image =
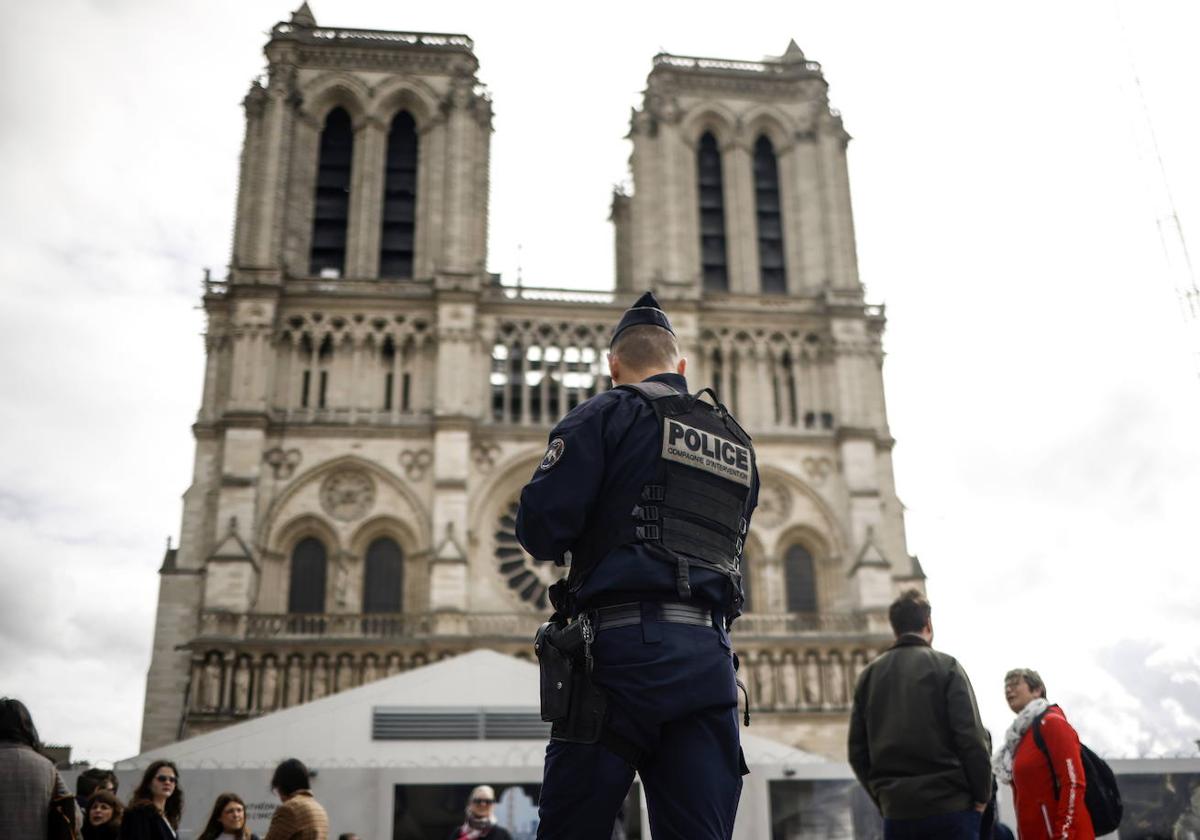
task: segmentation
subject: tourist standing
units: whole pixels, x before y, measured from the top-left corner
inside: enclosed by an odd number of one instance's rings
[[[120,836],[120,830],[123,819],[124,807],[116,796],[108,790],[102,788],[95,790],[90,799],[85,812],[82,833],[83,840],[117,840]]]
[[[271,780],[271,786],[281,800],[281,805],[273,814],[265,840],[327,840],[329,828],[328,817],[323,807],[315,800],[311,788],[310,774],[305,765],[298,759],[290,758],[279,764],[275,770]]]
[[[141,781],[132,796],[121,825],[121,840],[175,840],[183,808],[183,796],[177,768],[172,761],[160,759],[151,763],[144,773]]]
[[[257,836],[250,831],[246,823],[246,812],[244,800],[235,793],[227,792],[219,795],[215,802],[206,825],[197,840],[258,840]]]
[[[978,840],[982,814],[993,790],[987,737],[966,672],[953,657],[932,649],[933,632],[930,604],[917,589],[904,592],[889,608],[889,619],[897,641],[862,671],[855,689],[848,740],[849,760],[856,776],[884,815],[884,840]]]
[[[480,785],[472,790],[466,806],[464,823],[451,831],[448,840],[479,840],[484,837],[488,840],[511,840],[511,835],[506,829],[498,825],[495,815],[496,796],[493,788],[487,785]]]
[[[1086,784],[1078,735],[1057,705],[1048,704],[1044,681],[1036,671],[1022,668],[1010,671],[1005,677],[1005,698],[1010,708],[1017,716],[1005,735],[1004,742],[994,758],[993,766],[999,780],[1012,786],[1018,834],[1022,839],[1052,837],[1058,840],[1092,840],[1095,836],[1090,815],[1084,801]],[[1047,748],[1045,754],[1033,738],[1035,726]]]
[[[0,701],[0,838],[20,838],[24,840],[45,840],[47,836],[49,811],[53,800],[61,804],[64,822],[70,822],[73,829],[79,826],[79,812],[69,791],[59,776],[53,763],[39,752],[42,745],[28,710],[19,700],[3,697]]]

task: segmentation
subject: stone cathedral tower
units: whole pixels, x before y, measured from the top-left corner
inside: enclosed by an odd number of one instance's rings
[[[570,408],[609,386],[604,358],[610,326],[635,292],[653,287],[668,308],[690,362],[692,386],[715,385],[757,440],[764,490],[747,546],[750,608],[735,629],[760,734],[829,755],[841,755],[850,688],[857,672],[890,639],[884,611],[899,586],[922,583],[920,568],[906,550],[901,508],[895,495],[881,377],[883,310],[865,303],[857,274],[842,121],[829,107],[821,69],[792,44],[783,56],[757,63],[658,55],[631,123],[633,190],[613,196],[618,293],[514,288],[486,272],[490,98],[479,81],[472,41],[463,35],[320,28],[306,5],[270,33],[267,76],[249,87],[231,267],[227,279],[205,286],[207,368],[198,420],[193,485],[186,491],[180,544],[164,560],[142,735],[143,749],[309,700],[482,645],[526,657],[556,571],[531,562],[512,534],[516,497],[542,455],[548,428]]]

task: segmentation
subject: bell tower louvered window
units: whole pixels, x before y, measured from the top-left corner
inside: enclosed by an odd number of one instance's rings
[[[787,289],[781,207],[777,160],[772,144],[766,136],[762,136],[756,142],[754,152],[754,177],[761,288],[762,293],[785,293]]]
[[[383,202],[380,260],[380,277],[413,277],[416,208],[418,139],[414,118],[406,111],[401,111],[392,121],[388,139],[385,186]]]
[[[317,539],[310,537],[302,540],[297,544],[292,553],[288,607],[289,613],[324,613],[326,582],[327,558],[325,546]]]
[[[817,597],[814,560],[810,552],[803,545],[795,544],[788,548],[784,559],[787,605],[788,612],[811,613],[817,612]]]
[[[310,271],[312,275],[342,277],[345,265],[350,196],[351,170],[353,151],[353,132],[349,115],[343,108],[334,108],[327,117],[320,141],[310,256]]]
[[[366,554],[363,590],[363,613],[394,613],[401,612],[403,581],[403,556],[400,548],[396,542],[388,537],[374,540],[369,546]]]
[[[720,151],[715,137],[710,133],[706,133],[701,137],[697,152],[698,194],[699,199],[701,263],[704,289],[710,291],[727,291],[729,286],[727,266],[722,172]]]

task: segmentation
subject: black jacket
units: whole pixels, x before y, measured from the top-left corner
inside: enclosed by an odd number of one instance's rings
[[[849,761],[860,783],[866,788],[886,818],[910,819],[968,810],[977,802],[987,802],[992,796],[992,776],[987,738],[968,677],[956,659],[933,649],[919,636],[905,634],[863,671],[856,686],[848,740]]]
[[[153,805],[147,804],[140,804],[126,810],[123,817],[120,836],[121,840],[175,840],[176,836],[166,821]]]

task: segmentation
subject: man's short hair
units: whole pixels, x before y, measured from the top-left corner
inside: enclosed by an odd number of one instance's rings
[[[643,371],[675,368],[679,358],[679,349],[675,336],[665,329],[652,325],[643,324],[627,328],[621,331],[610,350],[611,354],[620,360],[623,365],[634,371]]]
[[[1036,692],[1041,691],[1040,696],[1044,698],[1047,696],[1046,687],[1044,682],[1036,670],[1025,668],[1017,668],[1009,671],[1005,676],[1004,681],[1006,685],[1019,679],[1025,682],[1031,692]]]
[[[113,792],[117,792],[118,784],[117,777],[113,771],[99,768],[91,768],[82,772],[77,779],[76,790],[77,797],[88,799],[101,787],[107,782],[111,782]]]
[[[924,595],[918,590],[914,588],[903,592],[892,604],[889,609],[889,621],[896,636],[908,633],[920,633],[930,621],[931,613],[931,605]]]
[[[301,790],[305,790],[311,788],[310,774],[308,769],[299,759],[289,758],[280,763],[276,768],[271,779],[271,787],[286,796],[290,796]]]

